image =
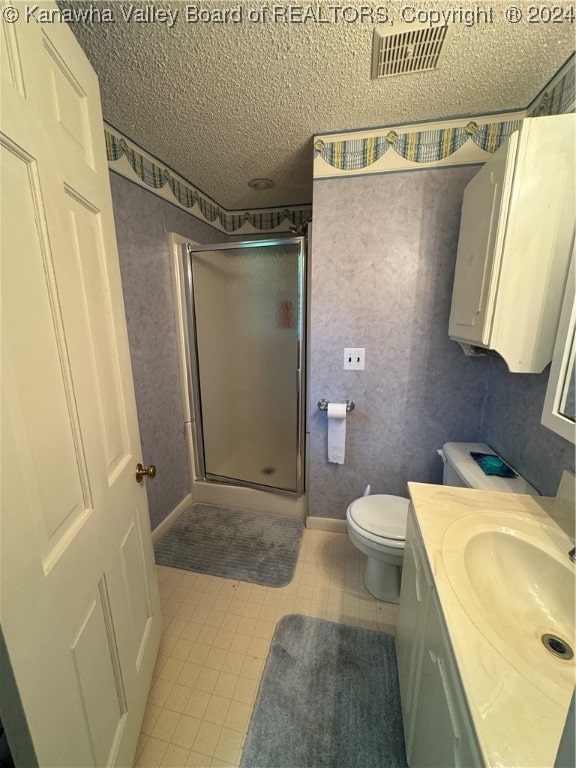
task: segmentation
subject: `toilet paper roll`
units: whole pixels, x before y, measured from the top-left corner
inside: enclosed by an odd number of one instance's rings
[[[328,415],[328,461],[332,463],[343,464],[345,455],[346,417],[346,404],[334,403],[328,403],[327,413]]]

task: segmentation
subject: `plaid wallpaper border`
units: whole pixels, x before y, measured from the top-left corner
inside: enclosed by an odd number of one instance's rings
[[[528,109],[528,117],[559,114],[575,111],[576,107],[575,72],[575,57],[572,57],[567,66],[563,69],[565,73],[561,71],[558,77],[553,80],[549,88],[540,93]]]
[[[314,178],[327,178],[357,173],[386,173],[434,166],[482,163],[519,127],[524,118],[566,113],[576,110],[575,58],[574,54],[550,82],[536,97],[526,110],[509,113],[499,119],[491,116],[431,122],[407,129],[402,126],[385,128],[379,135],[361,133],[326,135],[314,137]],[[132,180],[185,210],[200,220],[227,234],[233,234],[244,228],[243,232],[287,232],[313,218],[311,205],[229,212],[161,163],[147,155],[127,137],[105,123],[104,130],[109,168]]]
[[[157,161],[152,160],[137,150],[132,144],[129,139],[105,124],[104,129],[106,149],[109,168],[149,189],[156,191],[163,198],[175,203],[200,220],[227,234],[235,233],[247,224],[257,232],[288,232],[293,225],[297,227],[312,218],[312,206],[297,206],[281,209],[260,209],[237,212],[230,212],[217,204],[190,184]]]
[[[341,171],[360,170],[368,168],[380,159],[386,152],[393,151],[400,157],[414,164],[438,162],[450,157],[467,142],[471,141],[484,151],[493,153],[512,132],[519,129],[522,119],[513,120],[480,125],[474,121],[469,121],[463,126],[400,133],[392,129],[384,136],[328,142],[320,138],[315,141],[315,157],[319,156],[334,168]],[[392,167],[386,171],[398,170],[400,168]]]
[[[407,129],[401,126],[388,128],[379,135],[362,136],[358,133],[350,134],[350,138],[344,138],[345,134],[316,136],[314,143],[314,178],[331,177],[352,172],[383,173],[414,169],[424,164],[451,165],[476,163],[485,161],[487,153],[493,154],[514,131],[518,130],[524,118],[567,113],[575,110],[576,104],[575,85],[575,59],[573,55],[543,91],[534,100],[527,109],[499,117],[488,116],[469,119],[431,122]],[[330,168],[322,167],[318,160],[324,161]],[[457,152],[463,150],[459,155],[454,157]],[[386,155],[385,162],[380,162]]]

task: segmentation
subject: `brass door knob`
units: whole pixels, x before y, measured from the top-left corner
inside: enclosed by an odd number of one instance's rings
[[[146,476],[152,479],[156,476],[156,467],[152,464],[146,468],[140,463],[138,463],[136,469],[136,478],[137,482],[141,482],[143,477]]]

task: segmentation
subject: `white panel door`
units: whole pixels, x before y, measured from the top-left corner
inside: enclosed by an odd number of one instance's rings
[[[135,481],[135,468],[141,456],[112,211],[97,78],[67,25],[24,20],[24,4],[14,3],[23,16],[17,23],[2,23],[0,144],[1,152],[1,366],[2,378],[0,607],[3,632],[36,755],[41,767],[129,765],[133,759],[160,636],[160,614],[145,487]],[[39,6],[56,9],[51,2]]]

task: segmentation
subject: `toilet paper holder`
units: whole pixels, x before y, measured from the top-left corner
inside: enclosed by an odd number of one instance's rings
[[[325,399],[318,400],[318,409],[322,411],[327,411],[329,401]],[[355,403],[351,400],[346,400],[346,411],[351,412],[355,407]]]

